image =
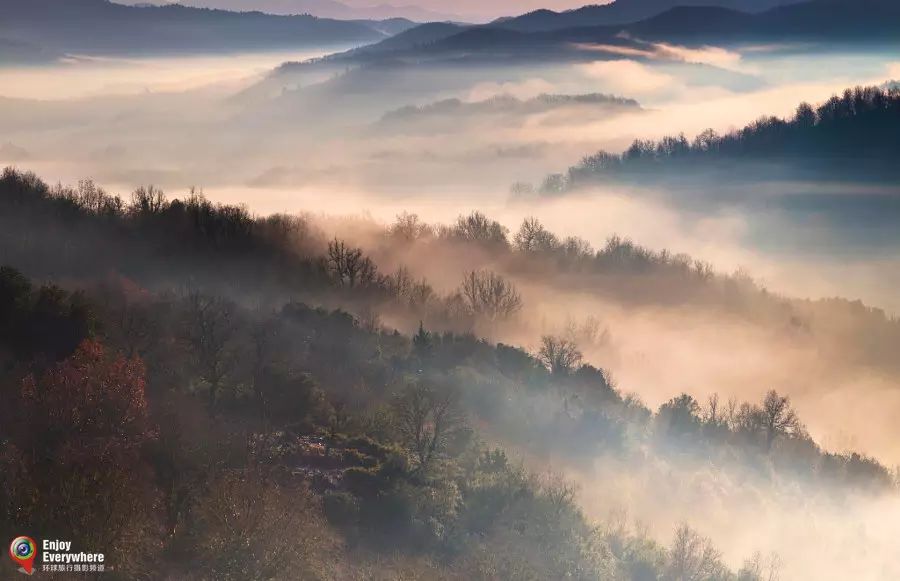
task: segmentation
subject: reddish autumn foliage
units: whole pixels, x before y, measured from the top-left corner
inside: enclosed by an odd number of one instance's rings
[[[15,466],[25,487],[7,490],[0,498],[6,516],[16,526],[73,539],[79,546],[104,548],[117,556],[117,570],[124,574],[145,569],[144,558],[158,548],[161,528],[158,519],[159,492],[156,486],[147,445],[153,438],[145,396],[145,369],[140,359],[108,354],[100,342],[86,339],[71,356],[37,376],[29,376],[22,380],[20,404],[17,411],[18,428],[6,454],[0,455],[0,466]]]
[[[39,436],[39,452],[52,456],[58,454],[60,445],[71,453],[85,452],[96,458],[102,458],[114,450],[119,453],[142,443],[151,436],[145,394],[145,372],[143,363],[137,358],[127,359],[120,355],[108,356],[103,345],[99,341],[85,340],[73,355],[47,371],[40,377],[29,376],[23,380],[21,401],[24,421],[30,433]]]

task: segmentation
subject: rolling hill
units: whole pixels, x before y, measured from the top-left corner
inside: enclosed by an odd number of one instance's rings
[[[239,12],[251,10],[264,12],[268,14],[285,15],[307,14],[319,17],[346,20],[384,20],[400,18],[423,22],[459,19],[458,17],[442,12],[436,12],[419,6],[408,4],[396,5],[392,3],[383,3],[366,6],[354,6],[334,0],[181,0],[177,2],[164,0],[157,0],[151,3],[158,5],[176,3],[191,7],[219,9]],[[145,0],[118,0],[122,4],[145,4]]]
[[[685,5],[701,7],[720,7],[745,12],[761,12],[777,6],[796,3],[800,0],[691,0],[687,3],[683,0],[617,0],[609,4],[585,6],[581,8],[559,12],[548,10],[539,10],[516,17],[494,21],[493,26],[524,32],[538,32],[590,26],[623,25],[653,17],[677,7]]]
[[[722,136],[709,129],[690,141],[683,135],[665,137],[659,141],[637,140],[620,155],[602,151],[585,158],[565,174],[546,182],[550,194],[608,181],[639,182],[649,180],[670,180],[678,175],[701,179],[761,181],[783,179],[825,179],[883,185],[895,191],[900,178],[896,162],[900,124],[900,91],[889,83],[882,87],[857,87],[816,106],[802,103],[791,118],[766,117]],[[892,204],[892,212],[897,213],[896,204]]]
[[[427,25],[409,30],[389,40],[338,56],[338,60],[370,61],[374,58],[443,59],[482,61],[494,59],[517,60],[594,60],[600,56],[596,50],[585,50],[584,44],[615,45],[641,49],[641,40],[675,42],[687,45],[719,44],[724,45],[758,42],[799,43],[893,43],[900,39],[900,5],[892,0],[811,0],[806,2],[774,7],[762,12],[751,13],[720,6],[682,6],[673,8],[655,16],[629,24],[590,25],[591,18],[581,19],[571,15],[590,15],[607,7],[590,7],[569,13],[561,20],[549,12],[543,15],[561,25],[579,23],[575,26],[535,31],[515,24],[515,18],[483,26]]]
[[[291,16],[277,16],[254,12],[242,13],[184,7],[179,5],[155,6],[125,6],[102,0],[4,0],[4,14],[0,22],[0,36],[12,42],[32,43],[39,39],[39,44],[50,50],[79,54],[155,54],[177,52],[209,52],[363,44],[383,40],[388,35],[364,23],[322,19],[307,15]]]
[[[894,42],[900,39],[900,4],[889,0],[813,0],[806,2],[779,7],[757,14],[746,14],[722,9],[695,7],[681,7],[625,28],[631,34],[642,37],[690,42],[735,42],[760,40],[767,41],[873,42],[880,41]]]

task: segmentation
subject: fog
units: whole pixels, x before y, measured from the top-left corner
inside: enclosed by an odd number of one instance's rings
[[[157,93],[170,93],[198,89],[218,89],[224,91],[235,91],[287,61],[305,60],[323,56],[333,51],[315,50],[296,51],[227,54],[223,56],[179,56],[152,58],[128,58],[83,56],[69,57],[59,64],[39,67],[16,67],[0,68],[0,82],[3,97],[49,101]]]
[[[491,268],[507,274],[522,290],[528,317],[512,327],[480,327],[478,333],[537,351],[541,334],[574,335],[591,363],[611,371],[619,388],[636,393],[654,410],[677,393],[689,393],[702,402],[715,393],[723,400],[758,400],[772,387],[789,394],[814,439],[833,452],[864,450],[892,465],[900,460],[894,413],[900,403],[898,372],[889,355],[879,363],[861,354],[855,343],[862,338],[844,322],[841,310],[822,309],[804,331],[791,327],[788,321],[758,313],[749,315],[712,309],[707,305],[671,305],[665,281],[647,282],[654,288],[632,302],[578,288],[577,277],[538,268],[530,275],[488,253],[436,248],[400,252],[382,246],[377,226],[364,218],[346,222],[329,219],[320,223],[327,232],[360,242],[385,266],[406,265],[445,292],[451,292],[467,268]],[[628,527],[649,526],[655,537],[664,538],[681,522],[690,522],[719,543],[731,564],[758,550],[775,557],[785,578],[890,579],[900,572],[892,544],[900,509],[896,498],[853,497],[837,499],[825,490],[813,493],[787,478],[769,482],[737,462],[726,472],[700,459],[655,456],[625,461],[610,454],[587,464],[561,450],[528,458],[535,469],[562,469],[580,484],[580,500],[593,517]],[[536,212],[546,223],[567,225],[567,232],[588,235],[628,221],[630,210],[649,217],[640,233],[650,240],[666,240],[680,247],[704,248],[697,235],[670,214],[645,206],[628,208],[627,198],[599,203],[593,198],[578,205],[568,201],[546,203]],[[719,222],[708,217],[698,231],[710,234],[706,255],[723,258],[732,251],[753,269],[774,263],[754,257],[726,236],[740,226],[735,218]],[[815,276],[817,266],[799,258],[793,265],[783,262],[778,266]],[[385,315],[385,323],[412,331],[416,322]],[[495,210],[515,231],[514,210]],[[587,337],[580,327],[592,319],[600,326]],[[602,221],[585,219],[582,228],[571,216],[603,216]],[[548,415],[560,404],[535,403]],[[606,289],[628,281],[604,280]],[[873,271],[869,283],[875,287],[879,281]]]
[[[244,91],[282,61],[317,55],[256,54],[224,57],[83,61],[55,67],[0,70],[4,112],[0,124],[6,144],[0,151],[0,164],[32,169],[48,180],[72,183],[89,176],[113,191],[125,192],[150,182],[176,193],[198,185],[214,200],[246,205],[259,214],[285,212],[362,213],[385,223],[404,210],[418,213],[424,220],[445,222],[471,210],[481,210],[514,230],[524,216],[535,214],[555,233],[581,236],[598,247],[614,232],[649,247],[687,253],[727,273],[742,268],[769,289],[797,297],[843,296],[896,312],[900,307],[890,281],[900,281],[900,269],[892,251],[852,237],[846,224],[811,221],[774,203],[713,203],[700,208],[662,192],[613,187],[543,203],[509,199],[508,188],[514,181],[536,181],[598,149],[620,150],[634,139],[683,132],[690,136],[710,127],[721,131],[744,124],[764,114],[787,115],[801,101],[818,102],[847,86],[884,82],[900,65],[876,54],[772,56],[766,47],[748,47],[743,54],[713,47],[701,50],[661,45],[650,49],[672,57],[658,60],[603,60],[588,64],[508,70],[386,71],[410,83],[418,74],[441,82],[416,97],[382,85],[375,94],[343,95],[347,106],[321,127],[311,123],[325,99],[304,100],[303,89],[267,101],[243,100]],[[453,98],[473,103],[503,94],[526,100],[542,94],[577,95],[596,92],[637,99],[641,110],[565,105],[544,111],[479,117],[467,122],[451,115],[440,131],[414,120],[401,129],[381,116],[399,107]],[[756,196],[823,195],[830,192],[828,184],[745,186]],[[297,117],[271,122],[270,107]],[[705,203],[720,193],[691,192]],[[772,229],[777,230],[779,244],[766,243]],[[365,99],[364,113],[353,107]]]
[[[828,451],[865,453],[890,466],[900,465],[896,410],[900,409],[900,375],[894,345],[875,347],[865,337],[875,327],[895,325],[900,308],[900,240],[895,231],[897,189],[889,185],[832,183],[785,178],[762,180],[749,169],[745,180],[718,184],[610,184],[553,197],[510,194],[513,182],[535,183],[598,150],[621,151],[635,139],[740,127],[763,115],[790,115],[801,101],[820,102],[850,86],[880,84],[900,75],[900,62],[882,53],[837,54],[766,46],[692,48],[647,44],[646,50],[619,55],[611,47],[583,47],[598,60],[530,66],[406,65],[373,70],[335,70],[321,62],[296,71],[274,70],[280,63],[322,56],[314,53],[154,59],[80,59],[49,67],[0,69],[0,163],[34,171],[49,182],[73,183],[90,177],[112,192],[123,194],[152,183],[179,197],[196,185],[213,201],[247,206],[253,214],[304,213],[326,240],[337,236],[362,247],[385,272],[404,266],[444,295],[454,292],[466,271],[485,267],[507,276],[522,293],[524,312],[516,323],[475,326],[477,334],[536,352],[543,334],[564,335],[593,318],[605,333],[601,341],[580,340],[586,361],[610,371],[621,391],[635,394],[653,410],[684,391],[704,403],[710,395],[757,402],[771,389],[789,395],[811,436]],[[586,466],[560,455],[528,458],[527,462],[556,464],[579,482],[582,505],[597,519],[624,510],[623,522],[645,521],[660,539],[685,519],[713,538],[734,566],[754,551],[780,554],[786,579],[886,579],[900,577],[895,545],[900,532],[900,502],[896,497],[833,499],[827,491],[801,498],[790,482],[759,484],[738,464],[728,473],[677,459],[652,457],[642,464],[603,456]],[[535,216],[561,239],[576,235],[600,249],[614,233],[648,248],[686,254],[709,263],[717,273],[748,273],[756,285],[743,310],[684,295],[664,277],[631,278],[567,273],[541,263],[529,268],[506,256],[425,240],[406,246],[394,244],[385,231],[401,212],[412,212],[430,224],[446,224],[477,209],[515,233],[524,218]],[[836,195],[874,196],[888,202],[881,220],[856,221],[842,211],[817,204]],[[600,93],[637,101],[633,107],[556,100],[535,110],[529,102],[543,95],[591,95]],[[876,324],[850,307],[804,301],[833,297],[858,300],[888,313]],[[381,322],[407,333],[416,331],[416,317],[385,310]],[[408,105],[431,113],[400,119],[390,114]],[[799,323],[775,313],[783,296]],[[470,108],[428,109],[449,98]]]
[[[898,534],[897,521],[900,511],[896,497],[873,502],[869,499],[853,499],[837,503],[828,498],[814,497],[789,490],[774,494],[770,488],[754,486],[750,479],[724,477],[700,465],[678,468],[662,464],[643,470],[599,462],[596,471],[585,474],[580,480],[582,501],[594,515],[612,522],[624,522],[626,527],[649,526],[655,535],[662,537],[679,522],[692,522],[710,538],[728,539],[720,544],[728,561],[738,563],[745,555],[760,551],[767,562],[775,562],[782,579],[862,579],[874,581],[895,578],[900,571],[892,539]],[[659,484],[662,480],[666,483],[663,492]]]
[[[847,86],[884,82],[900,65],[878,54],[773,56],[767,47],[748,47],[743,54],[713,47],[701,50],[661,45],[648,49],[668,56],[659,60],[603,60],[588,64],[506,70],[386,71],[408,83],[420,75],[442,81],[416,97],[382,84],[374,94],[342,95],[347,107],[322,127],[305,123],[319,115],[324,99],[305,100],[302,89],[263,103],[242,101],[241,93],[282,61],[317,55],[262,54],[222,57],[74,62],[57,67],[0,70],[4,114],[0,122],[6,144],[0,151],[0,163],[31,169],[48,180],[72,183],[89,176],[113,191],[125,192],[150,182],[176,193],[198,185],[214,200],[246,205],[259,214],[282,212],[362,213],[385,223],[402,211],[417,212],[424,220],[445,222],[471,210],[481,210],[514,230],[523,217],[536,214],[554,233],[581,236],[598,247],[614,232],[649,247],[687,253],[727,273],[742,268],[769,289],[797,297],[843,296],[896,312],[900,307],[890,281],[900,280],[900,269],[892,251],[849,236],[847,224],[810,221],[773,203],[711,203],[701,209],[661,192],[614,187],[551,201],[510,200],[508,188],[515,181],[536,181],[598,149],[619,150],[636,138],[654,138],[677,132],[693,135],[708,127],[722,131],[745,124],[763,114],[786,115],[801,101],[818,102]],[[479,117],[467,122],[451,115],[440,131],[414,120],[401,129],[381,116],[399,107],[453,98],[473,103],[503,94],[526,100],[542,94],[576,95],[596,92],[637,99],[641,110],[565,105],[544,111]],[[766,185],[766,192],[757,184],[746,186],[755,196],[822,195],[830,191],[827,184]],[[269,107],[295,114],[296,119],[270,121]],[[691,192],[705,202],[720,192]],[[778,245],[765,240],[773,229],[778,232]],[[696,387],[719,384],[713,376]],[[364,113],[352,107],[365,99]]]

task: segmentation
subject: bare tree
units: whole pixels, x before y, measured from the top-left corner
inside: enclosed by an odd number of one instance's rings
[[[579,237],[569,236],[562,242],[561,247],[564,255],[567,260],[572,261],[587,259],[594,257],[595,251],[589,242]]]
[[[421,470],[426,470],[437,457],[446,452],[452,441],[466,429],[465,417],[458,404],[458,397],[455,392],[449,391],[441,393],[421,381],[410,385],[396,398],[393,406],[398,430],[405,444],[415,457]]]
[[[491,271],[472,271],[466,274],[459,291],[471,312],[477,315],[484,316],[491,320],[503,319],[511,317],[521,309],[522,305],[521,297],[515,287],[501,276]]]
[[[728,399],[724,413],[726,424],[730,430],[736,430],[738,426],[738,400],[733,396]]]
[[[397,217],[390,229],[390,233],[393,237],[402,239],[408,242],[412,242],[430,236],[433,231],[431,226],[426,223],[422,222],[418,215],[406,212],[402,212]]]
[[[560,516],[566,508],[574,505],[578,489],[576,485],[566,479],[563,473],[548,471],[546,475],[540,480],[540,488],[545,498],[549,501],[557,516]]]
[[[542,337],[541,346],[537,355],[539,361],[544,364],[553,375],[568,375],[583,359],[583,355],[573,341],[564,338],[546,335]]]
[[[600,320],[595,316],[591,315],[581,323],[577,323],[572,319],[567,320],[565,331],[565,336],[580,345],[587,345],[595,347],[602,346],[608,344],[611,339],[611,334],[608,328],[604,326]]]
[[[400,299],[404,299],[408,297],[415,282],[406,266],[400,266],[394,274],[387,277],[387,284],[389,289],[394,296]]]
[[[407,298],[409,304],[414,307],[422,307],[427,305],[431,302],[435,295],[434,290],[428,282],[423,278],[421,281],[415,282],[409,290]]]
[[[703,419],[706,424],[716,427],[727,425],[727,420],[726,413],[722,408],[719,395],[715,393],[708,397],[706,407],[703,411]]]
[[[460,216],[455,224],[446,232],[450,237],[471,242],[491,245],[495,244],[504,246],[508,244],[507,237],[508,230],[498,222],[490,219],[482,213],[476,211],[467,216]]]
[[[779,581],[780,577],[781,563],[781,559],[777,554],[773,553],[767,557],[763,557],[761,553],[757,552],[749,559],[744,564],[738,574],[738,581]]]
[[[353,285],[357,285],[363,287],[370,287],[376,285],[379,281],[378,269],[373,260],[369,257],[363,257],[361,261],[358,263],[353,280]]]
[[[799,419],[790,405],[789,397],[779,395],[774,389],[767,393],[763,403],[761,418],[766,437],[767,450],[771,448],[777,436],[794,434],[798,432],[801,426]]]
[[[130,212],[140,215],[156,215],[163,211],[167,205],[167,201],[165,193],[160,189],[151,185],[147,187],[140,187],[132,193],[132,201],[129,208]]]
[[[233,366],[233,359],[229,347],[235,328],[235,310],[232,304],[223,298],[205,295],[195,291],[189,294],[186,301],[187,310],[185,320],[184,337],[190,349],[202,379],[209,385],[208,400],[210,409],[215,406],[220,389]]]
[[[724,578],[725,568],[721,561],[721,555],[712,545],[711,541],[683,524],[676,531],[675,537],[669,552],[665,576],[666,581],[704,581]]]
[[[64,197],[76,205],[96,215],[113,215],[120,214],[123,209],[123,202],[119,197],[111,195],[102,188],[98,186],[91,180],[79,180],[77,189],[73,190],[69,189]]]
[[[718,134],[713,129],[707,129],[696,136],[692,143],[692,148],[700,152],[708,152],[713,150],[717,145],[720,138]]]
[[[758,434],[762,429],[763,422],[761,409],[757,406],[745,402],[740,404],[735,416],[734,427],[735,430],[754,434]]]
[[[348,247],[344,241],[336,239],[328,243],[327,260],[328,267],[332,275],[339,285],[353,288],[357,286],[368,286],[376,282],[378,277],[377,268],[373,261],[368,257],[364,256],[361,249]]]
[[[524,220],[514,238],[514,244],[519,251],[528,253],[552,251],[559,247],[559,241],[555,234],[549,232],[535,217],[529,217]]]
[[[362,257],[362,253],[361,249],[349,248],[344,241],[336,239],[328,243],[327,259],[330,270],[333,276],[340,285],[345,285],[354,286],[359,262]]]
[[[740,406],[733,423],[733,429],[760,436],[765,440],[766,449],[770,451],[777,437],[795,435],[801,433],[803,428],[796,413],[791,407],[789,397],[781,396],[773,390],[767,393],[761,406],[745,403]]]

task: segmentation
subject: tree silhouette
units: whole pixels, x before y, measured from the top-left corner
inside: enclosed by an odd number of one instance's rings
[[[394,411],[398,430],[406,445],[415,456],[420,470],[426,471],[437,457],[447,451],[453,440],[466,430],[466,419],[459,406],[456,393],[452,391],[441,392],[421,381],[408,386],[394,401]]]
[[[560,376],[565,376],[572,372],[577,365],[582,361],[583,356],[574,342],[568,339],[549,335],[544,335],[541,340],[541,346],[537,356],[539,360],[553,375]]]
[[[327,258],[328,264],[334,278],[340,286],[347,286],[352,289],[358,286],[371,286],[377,279],[377,268],[372,260],[364,255],[362,249],[348,247],[344,241],[336,239],[329,243]]]
[[[472,271],[466,274],[460,289],[460,293],[465,300],[470,311],[477,315],[484,316],[492,321],[509,318],[517,313],[522,307],[522,299],[515,287],[500,275],[490,271]]]
[[[780,396],[775,390],[771,390],[765,396],[762,407],[762,421],[765,432],[767,449],[771,449],[776,437],[790,435],[797,433],[801,426],[798,417],[790,405],[790,398],[786,396]]]
[[[208,385],[208,407],[215,408],[224,382],[235,363],[231,350],[231,343],[235,330],[236,321],[234,304],[220,297],[207,295],[193,290],[187,297],[185,307],[185,319],[183,327],[183,337],[197,366],[200,376]]]
[[[559,241],[555,235],[550,232],[534,217],[525,218],[514,238],[514,243],[517,250],[526,253],[546,251],[552,251],[559,247]]]
[[[897,177],[894,158],[899,151],[895,135],[900,127],[900,89],[889,87],[855,87],[815,107],[807,103],[799,104],[793,117],[786,119],[767,116],[723,136],[711,130],[702,131],[691,143],[682,135],[664,137],[658,141],[637,140],[620,155],[601,152],[586,157],[566,174],[555,174],[547,177],[541,193],[555,194],[606,178],[645,176],[657,171],[694,170],[722,161],[781,161],[799,168],[809,167],[822,172],[853,172],[866,177],[874,170],[879,177]]]
[[[482,213],[476,211],[466,216],[459,216],[456,223],[448,230],[446,236],[458,240],[480,244],[487,246],[498,246],[503,247],[508,244],[507,237],[508,230],[498,222],[490,219]]]

